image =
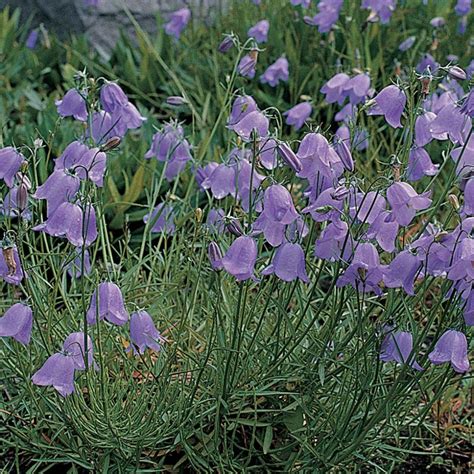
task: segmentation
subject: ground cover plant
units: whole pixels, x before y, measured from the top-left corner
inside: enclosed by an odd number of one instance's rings
[[[469,355],[474,317],[474,161],[471,24],[471,2],[368,0],[361,1],[232,1],[206,25],[185,8],[158,22],[158,34],[148,35],[123,4],[136,33],[133,38],[124,34],[108,59],[98,56],[83,37],[60,40],[52,32],[20,23],[19,13],[5,9],[0,16],[1,139],[0,144],[1,234],[0,457],[8,473],[54,469],[102,472],[398,472],[434,469],[470,469],[472,389]]]

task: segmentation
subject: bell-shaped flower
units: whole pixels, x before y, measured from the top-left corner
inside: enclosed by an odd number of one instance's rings
[[[55,170],[63,170],[66,175],[71,176],[76,176],[83,180],[88,179],[98,186],[102,188],[106,165],[106,154],[98,148],[94,148],[90,149],[85,145],[78,141],[74,141],[67,146],[61,156],[55,160]]]
[[[86,366],[86,359],[85,336],[83,332],[76,332],[70,334],[65,340],[63,344],[63,354],[72,359],[75,370],[85,370]],[[91,337],[87,335],[87,363],[88,367],[92,366],[96,367],[93,357],[94,352],[93,347],[93,343]]]
[[[345,95],[349,97],[350,104],[356,105],[362,102],[364,102],[369,93],[371,81],[369,75],[364,73],[360,73],[353,77],[348,81],[344,85],[342,90]]]
[[[257,254],[257,246],[255,241],[253,238],[246,236],[239,237],[232,243],[222,261],[223,266],[226,271],[232,275],[239,281],[246,280],[253,277]]]
[[[119,110],[124,107],[128,104],[129,100],[125,93],[119,85],[113,82],[107,82],[100,88],[100,101],[102,106],[105,111],[109,113],[113,113]]]
[[[389,265],[383,267],[383,279],[386,287],[391,288],[396,288],[403,287],[406,293],[412,296],[415,295],[414,285],[415,279],[420,273],[422,266],[422,259],[408,250],[404,250],[397,255],[390,263]]]
[[[347,74],[343,73],[338,73],[325,83],[321,89],[321,92],[326,95],[325,101],[330,104],[337,102],[340,105],[342,105],[346,97],[345,90],[346,85],[350,82],[350,78]]]
[[[371,14],[369,17],[370,21],[376,21],[379,19],[382,24],[388,23],[396,7],[396,0],[363,0],[361,4],[361,8],[371,9]]]
[[[428,355],[429,359],[433,364],[437,365],[450,362],[452,367],[456,372],[461,373],[467,372],[470,367],[468,356],[468,352],[466,336],[462,332],[454,330],[447,330],[440,338],[437,342],[432,352]]]
[[[348,189],[342,186],[336,189],[332,188],[329,188],[321,192],[314,202],[302,210],[303,213],[309,213],[314,221],[319,222],[324,222],[328,220],[334,221],[340,219],[341,216],[345,198],[348,194]]]
[[[378,295],[383,294],[380,287],[383,277],[382,268],[380,264],[379,256],[376,247],[370,243],[359,243],[355,250],[354,256],[349,266],[343,274],[338,279],[336,285],[342,287],[348,284],[352,285],[354,289],[364,292],[370,292],[372,291]]]
[[[428,153],[424,148],[420,147],[416,147],[411,149],[409,156],[407,171],[407,179],[411,181],[416,181],[426,176],[433,176],[437,174],[439,166],[434,164],[433,163]]]
[[[273,258],[271,265],[262,271],[262,274],[267,275],[274,273],[279,278],[284,281],[289,282],[299,278],[303,282],[308,283],[309,279],[306,271],[305,258],[304,252],[300,245],[296,243],[290,243],[288,242],[278,247]]]
[[[119,287],[115,284],[110,282],[102,282],[94,292],[92,296],[90,305],[86,315],[88,323],[92,325],[96,323],[97,319],[100,320],[107,319],[110,323],[121,326],[125,324],[129,319],[129,315],[125,307],[122,294]]]
[[[430,123],[430,130],[432,134],[440,134],[447,133],[450,139],[454,143],[464,143],[463,132],[466,125],[470,125],[470,118],[462,112],[461,108],[453,101],[449,101],[439,112],[434,120]]]
[[[265,169],[270,170],[277,168],[278,162],[277,158],[278,152],[277,150],[278,144],[275,139],[271,138],[263,140],[259,143],[259,160],[261,164]]]
[[[422,57],[422,58],[416,67],[416,71],[420,74],[429,73],[427,72],[432,73],[434,74],[439,68],[439,64],[433,57],[433,56],[428,53]]]
[[[406,104],[406,96],[403,90],[394,85],[386,86],[374,99],[375,105],[367,111],[368,115],[383,115],[388,124],[394,128],[402,127],[400,120]]]
[[[395,241],[399,230],[399,226],[392,213],[388,211],[382,211],[376,218],[370,226],[367,232],[367,237],[371,239],[375,238],[383,250],[390,252],[395,252]]]
[[[26,161],[24,156],[12,147],[8,147],[0,149],[0,179],[3,179],[6,185],[11,188],[13,187],[16,174],[17,174],[21,167],[22,163]]]
[[[288,60],[284,57],[280,57],[279,59],[268,67],[264,73],[260,78],[260,82],[268,84],[272,87],[276,87],[280,81],[287,82],[289,78],[289,67]]]
[[[385,337],[381,347],[380,358],[383,362],[387,362],[394,361],[400,364],[408,364],[413,368],[420,371],[424,369],[415,360],[413,352],[413,335],[409,332],[398,331],[394,332],[390,331]]]
[[[64,397],[73,393],[75,389],[74,386],[74,380],[75,366],[73,358],[61,353],[55,353],[47,359],[43,366],[32,376],[32,381],[35,385],[44,386],[52,386]]]
[[[339,18],[340,11],[344,3],[344,0],[320,0],[318,3],[318,12],[314,17],[304,16],[304,22],[312,26],[317,26],[320,33],[328,33],[332,28]]]
[[[391,206],[395,221],[401,226],[408,226],[416,215],[416,211],[427,209],[430,205],[432,201],[429,197],[431,193],[429,191],[420,195],[414,190],[412,186],[407,183],[401,182],[394,182],[387,190],[387,199]]]
[[[169,21],[166,23],[164,28],[167,35],[172,36],[178,41],[183,31],[191,20],[191,12],[189,8],[182,8],[178,10],[171,13]]]
[[[176,229],[174,221],[175,217],[175,214],[172,206],[164,203],[160,203],[154,209],[151,214],[146,214],[143,219],[143,222],[146,223],[150,221],[152,226],[151,232],[156,233],[162,233],[172,235]]]
[[[160,342],[164,341],[156,327],[151,316],[144,309],[131,314],[130,325],[130,332],[131,344],[127,350],[133,350],[134,354],[143,354],[147,347],[157,352],[161,350]]]
[[[285,187],[279,184],[275,184],[265,189],[264,200],[264,208],[263,212],[267,218],[273,222],[286,225],[290,224],[297,219],[298,214],[295,208],[291,194]]]
[[[62,100],[56,101],[57,110],[59,114],[63,117],[73,116],[78,121],[86,122],[88,117],[87,111],[87,107],[86,102],[83,96],[75,89],[70,89],[65,95]]]
[[[236,124],[242,120],[245,116],[251,112],[258,110],[257,105],[253,97],[246,95],[242,96],[239,96],[234,100],[229,118],[227,124],[228,128],[232,128],[232,126]]]
[[[382,212],[386,210],[386,200],[381,194],[375,191],[370,191],[367,193],[352,192],[350,195],[350,207],[349,211],[351,217],[356,219],[359,222],[365,224],[373,224],[380,214]]]
[[[222,269],[223,268],[222,259],[223,258],[219,245],[215,242],[214,241],[209,244],[208,249],[208,255],[209,261],[213,270],[218,271]]]
[[[412,47],[416,41],[416,36],[410,36],[407,38],[399,44],[398,49],[403,52],[406,51]]]
[[[82,252],[81,247],[76,247],[74,250],[75,258],[68,263],[65,268],[69,276],[77,279],[82,277],[84,270],[84,275],[89,275],[91,271],[91,266],[89,250],[85,249],[84,254],[84,266],[82,263]]]
[[[47,203],[47,215],[49,216],[53,214],[60,205],[73,199],[79,190],[80,184],[80,180],[78,176],[69,173],[64,170],[58,169],[53,172],[42,185],[38,187],[33,197],[37,199],[46,199]]]
[[[0,256],[0,277],[9,284],[18,285],[20,284],[23,278],[27,276],[25,272],[23,271],[19,255],[17,248],[15,246],[11,247],[5,247],[1,249]]]
[[[452,256],[452,264],[448,272],[447,278],[453,281],[458,281],[463,279],[467,279],[472,282],[474,281],[474,267],[472,263],[474,260],[474,238],[466,237],[459,243],[458,243]]]
[[[331,261],[348,260],[352,254],[354,243],[352,237],[349,232],[349,228],[346,222],[339,220],[329,223],[323,231],[315,243],[314,255],[318,258]]]
[[[238,73],[244,77],[246,77],[251,79],[255,78],[258,55],[256,51],[251,51],[250,53],[243,56],[240,61],[237,67]]]
[[[268,34],[270,25],[268,20],[261,20],[248,30],[248,37],[253,38],[258,42],[256,43],[262,43],[266,42],[268,38]]]
[[[286,124],[294,126],[295,130],[299,130],[304,124],[307,119],[311,116],[312,112],[312,105],[308,102],[305,102],[298,104],[282,114],[286,117]]]
[[[159,161],[166,162],[165,176],[168,181],[172,181],[175,177],[179,175],[184,168],[187,162],[192,159],[191,151],[191,147],[189,143],[185,138],[183,129],[180,125],[173,123],[168,123],[163,129],[154,135],[151,147],[145,155],[147,159],[154,157]]]
[[[0,337],[12,337],[19,342],[25,345],[29,344],[31,338],[31,334],[33,321],[33,313],[30,307],[22,303],[16,303],[8,309],[0,319]]]
[[[251,141],[252,137],[252,132],[254,132],[258,141],[259,140],[267,136],[269,128],[269,120],[263,112],[256,110],[244,115],[246,116],[234,125],[230,127],[241,139],[247,142]]]
[[[90,246],[96,239],[98,234],[97,230],[95,208],[91,205],[86,205],[83,210],[78,204],[64,202],[50,215],[44,223],[32,228],[36,231],[41,231],[56,237],[66,237],[71,244],[75,246]]]
[[[28,190],[19,186],[15,186],[9,189],[3,200],[4,201],[0,200],[0,214],[10,217],[17,217],[21,216],[24,220],[31,220],[31,212],[28,203]],[[23,197],[24,199],[22,203],[22,191],[24,193]]]

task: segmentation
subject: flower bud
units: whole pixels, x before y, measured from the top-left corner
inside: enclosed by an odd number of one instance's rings
[[[463,69],[458,66],[453,66],[448,69],[448,74],[453,78],[457,80],[464,80],[468,77],[466,73]]]
[[[215,271],[219,271],[223,268],[222,259],[223,258],[222,253],[217,243],[213,241],[209,244],[208,249],[208,256],[211,266]]]
[[[101,151],[108,152],[106,151],[110,151],[116,148],[120,145],[121,141],[121,138],[116,136],[115,137],[111,137],[101,148]]]
[[[201,208],[196,208],[194,213],[195,215],[195,219],[197,223],[201,223],[202,221],[203,216],[203,212]]]
[[[179,106],[183,105],[187,103],[187,100],[184,98],[180,96],[171,96],[166,99],[166,103],[169,105],[174,106]]]
[[[231,36],[226,36],[223,41],[222,41],[218,47],[218,51],[221,53],[225,54],[227,52],[232,48],[234,44],[233,40]]]
[[[460,204],[458,199],[456,195],[452,194],[449,194],[448,199],[449,202],[452,207],[455,211],[458,211],[460,208]]]
[[[227,231],[234,235],[234,236],[239,237],[243,235],[243,230],[241,226],[239,221],[236,219],[232,219],[226,226]]]
[[[302,164],[300,160],[297,156],[289,146],[287,143],[282,142],[277,145],[277,151],[279,155],[286,164],[297,173],[302,172]]]

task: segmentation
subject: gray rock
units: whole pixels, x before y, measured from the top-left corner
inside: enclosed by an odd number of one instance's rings
[[[143,29],[153,34],[157,27],[157,15],[161,15],[165,18],[174,10],[187,6],[192,9],[194,18],[207,19],[217,11],[222,9],[225,0],[100,0],[98,7],[86,6],[84,0],[0,0],[0,9],[8,5],[14,8],[20,7],[24,19],[31,18],[33,27],[43,23],[47,29],[53,31],[63,38],[71,34],[84,33],[101,54],[108,55],[119,37],[120,31],[124,29],[133,33],[133,28],[124,10],[124,3]]]

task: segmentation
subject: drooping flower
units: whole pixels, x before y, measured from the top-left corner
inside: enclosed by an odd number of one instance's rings
[[[369,94],[370,88],[370,75],[363,73],[361,73],[356,75],[346,82],[343,87],[343,91],[344,95],[348,96],[349,100],[352,105],[356,105],[364,101]]]
[[[406,96],[403,90],[393,84],[384,88],[374,99],[376,105],[367,111],[368,115],[383,115],[388,124],[394,128],[398,128],[402,126],[400,121],[406,102]]]
[[[110,323],[121,326],[129,320],[129,315],[125,308],[122,294],[120,289],[116,284],[109,282],[102,282],[94,292],[92,296],[90,305],[86,315],[88,324],[93,325],[96,323],[96,319],[100,320],[107,319]]]
[[[456,372],[461,373],[467,372],[469,370],[470,366],[467,353],[467,343],[466,336],[462,332],[454,330],[447,330],[440,338],[437,342],[433,351],[428,356],[431,362],[436,365],[450,362],[452,367]]]
[[[269,120],[263,112],[256,110],[247,114],[236,124],[229,127],[242,138],[243,141],[249,142],[252,138],[252,132],[254,132],[257,139],[258,140],[267,136],[269,128]]]
[[[277,150],[278,144],[275,139],[271,138],[267,139],[263,140],[259,143],[259,152],[258,156],[261,164],[265,169],[270,170],[275,169],[278,165],[277,156],[279,151]]]
[[[173,36],[178,41],[183,31],[186,27],[191,19],[191,12],[189,8],[182,8],[178,10],[171,13],[169,21],[165,25],[165,33],[170,36]]]
[[[71,278],[82,278],[82,252],[81,247],[76,247],[74,251],[75,253],[75,258],[68,263],[66,267],[67,272]],[[91,270],[90,255],[88,249],[85,249],[84,254],[84,275],[89,275]]]
[[[280,81],[287,82],[289,78],[289,67],[288,60],[284,57],[280,57],[279,59],[268,67],[264,73],[260,78],[260,82],[268,84],[272,87],[276,87]]]
[[[408,364],[413,368],[420,371],[424,369],[416,362],[413,353],[413,335],[409,332],[398,331],[394,332],[390,331],[385,337],[381,347],[380,358],[383,362],[387,362],[394,361],[400,364]]]
[[[364,292],[370,292],[372,291],[378,295],[382,294],[380,284],[383,278],[382,268],[380,264],[379,256],[377,250],[373,244],[369,243],[359,243],[355,250],[354,256],[349,266],[343,274],[337,279],[336,286],[341,287],[350,284],[356,290]]]
[[[305,102],[298,104],[282,114],[286,117],[286,123],[293,126],[297,131],[303,126],[305,122],[311,115],[312,111],[312,105],[308,102]]]
[[[298,214],[294,206],[293,200],[289,191],[283,186],[279,184],[275,184],[265,189],[264,200],[264,208],[263,212],[267,218],[273,222],[288,225],[295,221],[298,216]]]
[[[248,36],[253,38],[259,43],[263,43],[267,41],[268,37],[268,33],[270,25],[268,20],[261,20],[248,30]]]
[[[424,71],[429,71],[429,73],[434,73],[438,70],[439,66],[439,63],[435,61],[435,60],[431,54],[427,53],[423,57],[417,65],[416,67],[416,71],[420,74],[422,74],[426,72]]]
[[[331,261],[337,261],[341,259],[347,260],[353,252],[353,240],[349,232],[349,228],[346,222],[339,220],[335,220],[329,223],[315,242],[314,255],[319,258]]]
[[[26,41],[26,47],[30,49],[34,49],[36,47],[38,40],[39,36],[39,32],[38,29],[33,29],[29,34]]]
[[[258,50],[252,50],[251,52],[243,56],[240,61],[237,67],[239,74],[245,77],[252,79],[255,77],[256,72],[256,68],[258,56]]]
[[[307,284],[309,280],[306,270],[304,251],[299,244],[286,242],[277,248],[275,255],[270,266],[263,270],[262,274],[267,275],[274,273],[279,278],[284,281],[289,282],[299,279]]]
[[[420,147],[415,147],[410,150],[407,171],[407,179],[411,181],[416,181],[420,179],[425,176],[433,176],[437,174],[439,166],[434,164],[433,163],[428,153],[424,148]]]
[[[86,122],[88,117],[87,110],[86,102],[83,96],[75,89],[70,89],[65,95],[62,100],[57,100],[56,103],[58,113],[63,117],[73,116],[78,121]]]
[[[346,97],[344,90],[346,84],[350,81],[350,77],[344,73],[338,73],[325,83],[321,89],[321,92],[326,95],[325,99],[329,104],[337,102],[340,105],[342,105]]]
[[[0,277],[6,282],[10,284],[16,285],[20,284],[23,278],[27,276],[25,272],[23,271],[18,251],[16,246],[5,246],[1,249],[0,256]]]
[[[152,223],[151,232],[156,233],[162,233],[172,235],[176,229],[174,221],[175,217],[175,214],[171,205],[163,203],[159,203],[154,209],[151,214],[146,214],[143,219],[143,222],[146,223],[149,221]]]
[[[92,244],[96,239],[98,234],[97,230],[95,208],[91,205],[86,205],[84,209],[77,204],[68,202],[64,202],[50,215],[44,223],[34,227],[33,230],[44,232],[52,236],[59,237],[66,237],[71,244],[77,247],[88,246]]]
[[[252,96],[246,95],[242,96],[237,96],[233,103],[230,115],[227,123],[227,127],[231,128],[243,119],[247,115],[251,112],[258,110],[257,104],[256,103]]]
[[[430,129],[431,133],[434,134],[447,133],[452,142],[458,142],[463,143],[463,131],[469,119],[460,107],[455,102],[450,101],[438,112],[436,118],[431,122]]]
[[[465,16],[469,14],[471,10],[472,6],[472,0],[457,0],[457,2],[454,9],[457,16]]]
[[[63,343],[63,354],[72,359],[75,370],[85,370],[86,366],[85,362],[86,358],[85,337],[84,332],[74,332],[67,337]],[[94,353],[92,340],[90,336],[87,336],[87,364],[89,368],[94,365],[93,355]]]
[[[15,177],[21,167],[22,163],[26,161],[24,156],[12,147],[6,147],[1,149],[0,150],[0,179],[3,179],[6,185],[11,188],[13,187]]]
[[[416,36],[411,36],[407,38],[401,43],[400,44],[398,48],[401,51],[406,51],[412,47],[416,40]]]
[[[381,23],[384,24],[388,23],[395,9],[397,0],[363,0],[361,6],[363,8],[370,9],[372,13],[371,18],[371,22],[379,18]]]
[[[166,162],[165,176],[168,181],[171,181],[182,172],[185,167],[187,162],[192,159],[191,151],[191,147],[188,141],[184,136],[184,131],[181,125],[170,123],[165,125],[163,129],[154,135],[151,147],[145,155],[146,160],[155,157],[159,161]]]
[[[389,288],[396,288],[403,287],[403,288],[407,294],[414,296],[414,282],[416,277],[420,272],[422,265],[422,259],[408,250],[404,250],[397,255],[383,270],[383,278],[385,285]]]
[[[408,226],[416,215],[416,211],[427,209],[431,205],[430,191],[427,192],[420,195],[414,190],[412,186],[404,182],[394,182],[387,190],[387,199],[391,205],[394,219],[401,226]]]
[[[33,313],[31,309],[28,305],[21,303],[16,303],[8,309],[0,319],[0,337],[12,337],[16,340],[24,345],[30,344],[31,335],[33,320]]]
[[[79,190],[80,184],[80,180],[78,176],[65,172],[65,170],[58,169],[53,172],[42,185],[38,187],[33,197],[37,199],[46,199],[47,203],[47,215],[50,216],[57,210],[60,205],[74,198]]]
[[[312,26],[317,26],[320,33],[326,33],[330,31],[335,23],[338,21],[340,12],[344,2],[343,0],[320,0],[318,4],[318,8],[319,12],[313,17],[305,16],[304,18],[304,22]]]
[[[75,367],[73,358],[61,353],[55,353],[47,359],[43,365],[32,377],[32,381],[35,385],[44,386],[52,386],[64,397],[73,393],[75,389],[74,386],[74,379]]]
[[[110,113],[114,113],[126,106],[129,102],[128,98],[120,86],[116,83],[107,81],[100,89],[100,101],[103,108],[106,112]]]
[[[222,261],[223,266],[226,271],[232,275],[239,281],[243,281],[253,277],[254,269],[257,256],[257,246],[255,241],[253,238],[246,236],[239,237],[232,243]]]
[[[150,314],[143,309],[131,314],[130,325],[130,334],[131,344],[128,350],[133,350],[134,354],[143,354],[147,347],[157,352],[161,350],[160,342],[164,340],[163,339],[156,327]]]

